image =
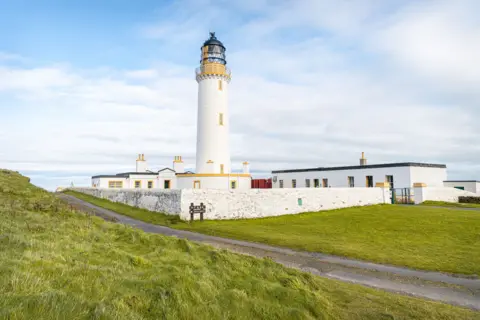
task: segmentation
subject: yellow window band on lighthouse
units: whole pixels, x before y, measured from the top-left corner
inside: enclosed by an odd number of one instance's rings
[[[223,113],[219,113],[219,125],[223,126],[224,124],[223,117]]]

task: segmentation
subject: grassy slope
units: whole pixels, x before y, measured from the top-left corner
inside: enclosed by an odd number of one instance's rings
[[[196,223],[187,229],[214,235],[245,239],[303,250],[333,254],[382,263],[398,265],[422,269],[465,274],[480,274],[480,214],[465,211],[422,207],[392,206],[372,206],[277,217],[264,219],[233,221],[207,221],[203,223]]]
[[[72,211],[52,195],[29,184],[27,179],[13,172],[0,170],[0,319],[189,319],[367,319],[479,319],[480,314],[464,309],[325,279],[285,268],[267,259],[262,260],[230,253],[179,239],[151,234]]]
[[[480,204],[468,203],[458,203],[439,201],[426,201],[422,203],[422,205],[429,206],[440,206],[451,207],[470,208],[479,208],[480,210]]]
[[[480,274],[480,214],[473,212],[416,206],[400,206],[385,205],[377,206],[361,207],[260,219],[197,222],[192,224],[177,222],[170,227],[195,231],[207,234],[247,240],[304,250],[351,257],[359,259],[420,269],[466,274]],[[135,208],[125,205],[68,191],[73,195],[103,207],[143,220],[145,215],[150,216],[149,221],[155,218],[161,220],[165,215]]]

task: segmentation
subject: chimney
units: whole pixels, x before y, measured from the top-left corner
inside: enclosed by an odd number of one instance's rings
[[[250,173],[249,168],[249,163],[245,161],[245,162],[242,163],[243,167],[243,174],[248,174]]]
[[[138,158],[136,161],[136,172],[147,172],[147,163],[145,159],[144,154],[140,154],[139,153]]]
[[[366,166],[367,164],[367,158],[366,160],[365,155],[363,151],[362,154],[362,155],[360,159],[360,166]]]
[[[184,173],[184,163],[181,156],[176,156],[174,157],[173,166],[173,170],[177,173]]]

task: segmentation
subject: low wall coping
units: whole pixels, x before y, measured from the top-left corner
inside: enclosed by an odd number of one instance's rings
[[[388,188],[390,187],[390,183],[388,182],[377,182],[375,186],[377,187],[384,188]]]
[[[424,183],[414,183],[413,186],[416,187],[426,187],[428,186]]]

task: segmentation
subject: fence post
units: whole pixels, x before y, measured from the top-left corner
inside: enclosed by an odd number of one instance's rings
[[[424,183],[414,183],[414,199],[415,204],[420,204],[427,200],[426,197],[427,190],[426,189],[427,185]]]

